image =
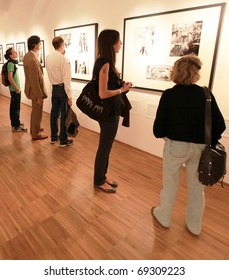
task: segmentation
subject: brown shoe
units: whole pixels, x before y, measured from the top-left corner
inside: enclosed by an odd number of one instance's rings
[[[49,138],[47,137],[49,136],[45,135],[39,134],[41,135],[37,135],[37,136],[32,138],[32,140],[41,140]]]

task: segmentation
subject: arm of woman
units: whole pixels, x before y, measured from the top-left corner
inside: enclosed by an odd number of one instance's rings
[[[127,83],[122,87],[118,89],[113,90],[109,90],[108,88],[109,74],[109,63],[105,63],[101,69],[99,73],[99,97],[102,99],[110,98],[116,95],[118,95],[124,92],[127,92],[131,86],[132,85],[131,83]]]

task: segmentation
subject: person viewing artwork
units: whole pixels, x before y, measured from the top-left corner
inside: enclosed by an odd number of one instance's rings
[[[72,107],[72,101],[71,78],[71,68],[69,63],[67,59],[63,54],[65,53],[65,43],[62,37],[57,36],[53,38],[52,43],[54,48],[54,52],[48,55],[46,59],[46,66],[49,79],[52,86],[52,105],[50,118],[51,132],[51,144],[55,144],[59,138],[60,142],[59,146],[62,148],[73,144],[73,140],[67,138],[66,126],[67,108],[67,104]],[[58,137],[58,122],[59,112],[61,116],[60,123],[60,133]]]
[[[160,205],[151,209],[152,216],[163,226],[167,228],[171,227],[173,208],[179,184],[180,175],[183,164],[185,164],[187,177],[188,198],[185,221],[187,228],[192,234],[197,235],[201,234],[203,216],[205,205],[204,192],[205,186],[200,183],[198,179],[198,167],[201,154],[205,146],[205,96],[203,88],[197,84],[200,77],[201,61],[196,55],[186,55],[175,62],[170,75],[171,79],[176,85],[173,87],[165,90],[162,95],[160,100],[153,127],[153,132],[156,138],[164,138],[165,142],[163,156],[163,187],[160,196]],[[225,129],[225,123],[215,98],[211,92],[212,106],[212,148],[216,145],[222,134]]]
[[[97,46],[98,48],[97,58],[94,65],[93,76],[98,77],[98,94],[101,99],[110,99],[112,109],[111,109],[109,118],[105,121],[99,122],[100,130],[100,136],[99,145],[95,159],[94,174],[94,187],[108,193],[115,193],[118,185],[117,183],[107,177],[109,157],[114,140],[118,129],[118,125],[120,116],[124,117],[122,125],[129,126],[129,111],[131,107],[126,95],[132,85],[132,82],[123,82],[120,78],[120,74],[115,66],[116,60],[116,55],[120,50],[122,42],[121,43],[119,32],[115,30],[105,29],[99,34]]]
[[[43,102],[46,97],[47,99],[47,93],[45,87],[43,75],[43,68],[38,60],[37,55],[41,47],[41,41],[38,36],[34,35],[34,36],[29,37],[27,42],[28,44],[28,51],[25,55],[23,60],[23,64],[25,76],[25,93],[28,99],[32,99],[32,107],[30,125],[30,132],[33,140],[40,140],[48,138],[48,136],[43,134],[39,134],[44,130],[41,127],[42,116],[43,110]]]
[[[20,122],[20,114],[21,94],[20,83],[19,79],[18,70],[16,66],[17,63],[18,65],[17,56],[17,52],[13,49],[15,48],[11,48],[7,49],[5,54],[5,58],[7,61],[7,76],[9,83],[9,87],[11,99],[10,104],[10,116],[12,131],[15,132],[27,132],[27,128],[24,128],[24,124]]]

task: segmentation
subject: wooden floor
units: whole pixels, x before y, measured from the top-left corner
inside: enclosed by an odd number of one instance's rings
[[[229,259],[229,189],[228,185],[223,189],[218,186],[206,189],[206,206],[202,234],[197,238],[188,232],[184,223],[186,200],[187,202],[185,170],[182,174],[181,183],[174,210],[173,221],[171,229],[164,229],[153,220],[150,213],[151,206],[157,206],[162,183],[162,160],[154,156],[119,142],[115,142],[111,154],[109,172],[110,177],[118,181],[119,186],[116,194],[108,194],[93,189],[93,169],[94,159],[98,142],[98,134],[80,127],[79,134],[74,140],[74,145],[61,149],[57,144],[51,145],[48,140],[32,142],[29,133],[12,133],[9,120],[9,99],[0,95],[0,249],[0,259],[88,259],[116,259],[120,260],[133,259]],[[21,119],[29,128],[30,107],[22,105],[21,112]],[[43,114],[43,126],[49,135],[49,114]]]

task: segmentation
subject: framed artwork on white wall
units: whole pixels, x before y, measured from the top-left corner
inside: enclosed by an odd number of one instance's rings
[[[153,14],[133,17],[124,19],[123,59],[122,71],[123,79],[133,82],[136,88],[158,91],[162,91],[174,85],[170,78],[170,70],[176,60],[184,55],[193,53],[199,57],[203,64],[201,71],[201,78],[199,83],[212,88],[218,46],[223,15],[225,8],[225,3],[211,5],[170,11]]]
[[[3,64],[4,62],[4,56],[3,51],[3,47],[4,46],[0,45],[0,64]]]
[[[45,65],[45,53],[44,40],[39,41],[41,42],[40,50],[37,52],[37,56],[38,60],[41,64],[44,69]]]
[[[10,48],[15,48],[15,47],[14,43],[9,43],[7,44],[6,45],[6,50]]]
[[[92,24],[89,24],[71,27],[62,28],[54,30],[54,36],[59,36],[63,38],[65,43],[66,52],[65,54],[69,61],[71,66],[72,80],[78,80],[87,81],[92,78],[92,74],[95,57],[95,51],[96,41],[98,34],[98,26],[97,22]]]
[[[19,42],[21,43],[16,43],[16,49],[18,57],[18,65],[23,65],[23,58],[25,54],[26,51],[25,42]]]

